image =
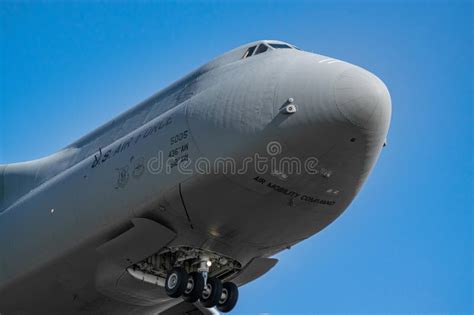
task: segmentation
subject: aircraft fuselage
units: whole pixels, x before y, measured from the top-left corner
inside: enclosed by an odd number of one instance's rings
[[[269,257],[317,233],[337,218],[351,203],[373,167],[383,146],[389,126],[391,107],[387,89],[379,79],[365,70],[348,63],[295,49],[276,49],[241,59],[249,44],[233,51],[197,70],[127,113],[56,154],[52,163],[45,162],[38,173],[45,174],[41,182],[0,211],[0,312],[7,314],[27,314],[39,310],[48,313],[124,313],[149,314],[174,303],[161,288],[139,283],[136,289],[131,277],[123,278],[128,259],[130,265],[137,264],[134,258],[160,251],[165,244],[167,248],[194,248],[216,253],[233,260],[244,270],[254,259]],[[135,227],[144,227],[137,235],[142,235],[118,249],[105,245]],[[159,224],[171,239],[163,245],[145,227],[148,221]],[[118,265],[116,273],[107,274],[104,270],[113,270]],[[133,221],[138,218],[144,220],[142,225]],[[46,168],[56,170],[47,175]],[[295,107],[284,112],[289,104]]]

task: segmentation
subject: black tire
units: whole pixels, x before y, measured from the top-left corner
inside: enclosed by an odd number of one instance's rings
[[[186,288],[183,294],[183,297],[184,301],[191,303],[198,301],[202,294],[204,287],[204,278],[201,272],[191,272],[188,277],[188,280]],[[188,285],[190,286],[188,289]]]
[[[224,297],[220,299],[217,308],[219,311],[224,313],[229,312],[234,308],[237,303],[239,294],[238,287],[232,282],[227,282],[223,284],[222,295]]]
[[[168,274],[165,283],[165,289],[168,296],[174,298],[180,297],[185,291],[188,279],[188,276],[186,272],[183,268],[173,268]]]
[[[222,282],[217,278],[212,278],[208,279],[203,291],[200,299],[201,303],[204,307],[209,308],[216,306],[218,303],[222,293]]]

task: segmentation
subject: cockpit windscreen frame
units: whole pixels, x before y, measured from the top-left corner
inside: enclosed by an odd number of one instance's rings
[[[256,45],[251,46],[247,49],[241,59],[245,59],[258,54],[264,53],[270,50],[283,49],[299,49],[288,44],[282,43],[270,43],[263,42]]]

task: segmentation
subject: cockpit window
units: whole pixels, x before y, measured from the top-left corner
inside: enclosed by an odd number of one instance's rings
[[[255,55],[262,53],[268,50],[268,46],[267,46],[264,44],[260,44],[258,47],[256,52]]]
[[[265,52],[269,50],[270,48],[271,50],[278,49],[300,49],[287,44],[281,43],[261,43],[258,45],[252,46],[247,49],[242,57],[242,59],[248,58],[254,55],[257,55]]]
[[[289,45],[285,44],[274,43],[270,43],[269,45],[274,48],[277,49],[291,49],[291,47]]]
[[[252,46],[248,48],[242,58],[243,59],[247,58],[251,56],[255,50],[255,48],[258,46]]]

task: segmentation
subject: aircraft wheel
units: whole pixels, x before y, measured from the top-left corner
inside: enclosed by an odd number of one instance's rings
[[[232,282],[227,282],[222,285],[224,286],[223,287],[221,297],[217,305],[217,308],[219,311],[224,313],[229,312],[234,308],[237,302],[239,293],[237,285],[236,285]]]
[[[211,278],[209,279],[208,279],[201,296],[200,300],[202,305],[205,307],[209,308],[213,307],[217,305],[221,297],[222,293],[222,287],[223,289],[222,282],[217,278]]]
[[[169,297],[175,298],[179,297],[185,292],[188,281],[188,276],[186,272],[183,268],[173,268],[168,274],[165,283],[165,288],[166,292]]]
[[[183,298],[186,302],[193,303],[197,301],[201,296],[203,292],[204,288],[204,278],[201,272],[191,272],[188,277],[188,280],[186,288],[183,294]]]

